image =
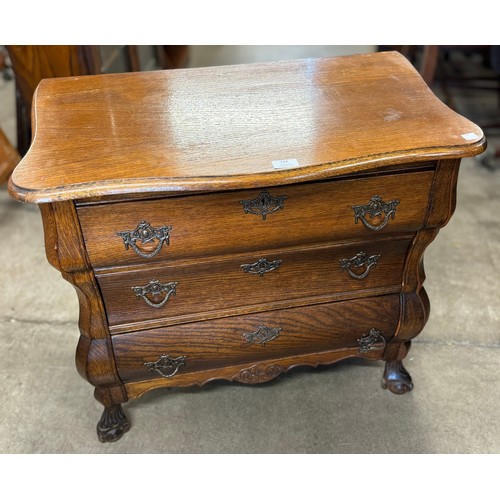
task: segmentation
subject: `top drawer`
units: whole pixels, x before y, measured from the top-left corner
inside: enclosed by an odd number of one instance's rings
[[[342,180],[210,194],[184,196],[145,201],[134,201],[97,205],[79,206],[78,211],[89,256],[94,267],[102,267],[226,254],[359,238],[366,239],[381,234],[416,231],[422,227],[425,218],[434,171],[422,171],[415,173],[397,174]]]

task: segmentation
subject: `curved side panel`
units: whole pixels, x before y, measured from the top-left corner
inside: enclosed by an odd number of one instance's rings
[[[456,204],[456,189],[460,164],[460,160],[443,160],[438,163],[435,174],[427,220],[425,226],[429,228],[434,227],[442,228],[448,223],[455,210]]]
[[[80,308],[79,326],[81,335],[76,352],[76,366],[80,375],[96,387],[95,396],[99,401],[107,406],[128,401],[116,368],[106,317],[99,290],[92,272],[91,271],[72,273],[62,273],[64,278],[73,284],[77,292]]]
[[[404,294],[401,295],[401,312],[400,323],[395,338],[396,342],[406,342],[417,336],[423,329],[428,319],[430,311],[430,306],[428,298],[424,288],[421,288],[418,293]]]
[[[421,332],[425,325],[430,313],[430,305],[428,297],[423,286],[425,275],[423,260],[424,251],[435,238],[441,227],[448,223],[455,209],[456,201],[456,186],[460,161],[456,159],[438,162],[429,201],[429,210],[425,228],[417,233],[409,248],[404,268],[401,298],[401,311],[399,324],[393,341],[398,343],[409,341]]]
[[[70,202],[43,206],[41,210],[44,227],[47,258],[52,265],[61,271],[63,278],[72,284],[76,290],[80,308],[79,327],[81,335],[76,352],[76,366],[80,375],[96,387],[95,396],[102,403],[106,405],[121,403],[127,400],[126,394],[116,368],[103,301],[93,272],[90,266],[74,204]]]
[[[246,384],[254,384],[265,383],[294,368],[301,366],[317,367],[321,365],[329,365],[345,359],[356,357],[379,361],[383,356],[383,351],[370,351],[365,354],[360,354],[358,348],[346,348],[333,351],[327,351],[320,353],[294,356],[285,358],[268,360],[257,363],[233,366],[178,375],[174,380],[169,378],[157,378],[124,384],[129,399],[136,399],[151,390],[162,387],[185,387],[195,385],[201,386],[216,380],[222,380],[238,382]]]

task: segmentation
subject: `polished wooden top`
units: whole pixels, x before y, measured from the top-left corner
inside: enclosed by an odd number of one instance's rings
[[[409,62],[397,52],[387,52],[323,59],[309,59],[285,62],[50,79],[41,82],[35,95],[33,112],[34,138],[31,148],[12,176],[9,188],[12,195],[20,200],[37,203],[116,194],[149,192],[198,191],[257,187],[327,178],[403,162],[470,156],[480,153],[485,148],[485,138],[479,128],[447,107],[435,97]],[[298,166],[276,170],[273,161],[295,159]]]

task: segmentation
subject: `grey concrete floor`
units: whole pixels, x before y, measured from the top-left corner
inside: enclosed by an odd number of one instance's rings
[[[375,362],[349,361],[318,369],[300,368],[260,387],[217,382],[202,388],[156,390],[124,406],[133,427],[117,444],[99,444],[94,430],[103,408],[93,399],[91,386],[77,375],[73,360],[78,336],[78,306],[75,292],[45,260],[41,219],[37,208],[10,200],[5,188],[0,189],[0,382],[4,395],[0,411],[0,453],[397,453],[498,453],[500,449],[498,418],[500,414],[500,290],[500,170],[489,171],[472,158],[463,161],[459,179],[457,209],[450,223],[443,229],[425,253],[426,285],[431,304],[431,316],[423,332],[415,341],[405,364],[414,378],[415,390],[399,397],[379,387],[384,365]],[[261,46],[253,51],[248,47],[197,47],[192,57],[202,65],[264,60],[270,55]],[[308,56],[304,48],[274,49],[273,59]],[[350,48],[314,47],[314,56],[343,54]],[[0,88],[0,102],[7,95]],[[0,113],[0,125],[7,123]]]

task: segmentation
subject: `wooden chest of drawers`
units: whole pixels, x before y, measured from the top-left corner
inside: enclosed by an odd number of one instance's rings
[[[76,289],[80,303],[80,340],[77,351],[77,369],[95,388],[95,396],[105,407],[97,428],[100,441],[114,441],[130,428],[120,404],[158,387],[203,384],[216,378],[249,383],[266,382],[295,366],[326,364],[356,356],[386,361],[382,385],[398,395],[412,389],[412,380],[402,364],[413,338],[423,329],[429,313],[422,262],[423,251],[453,214],[460,158],[483,152],[486,142],[480,128],[448,109],[433,95],[410,64],[396,52],[278,63],[44,80],[36,91],[34,111],[35,138],[30,150],[12,176],[9,192],[19,200],[41,204],[48,259]]]

